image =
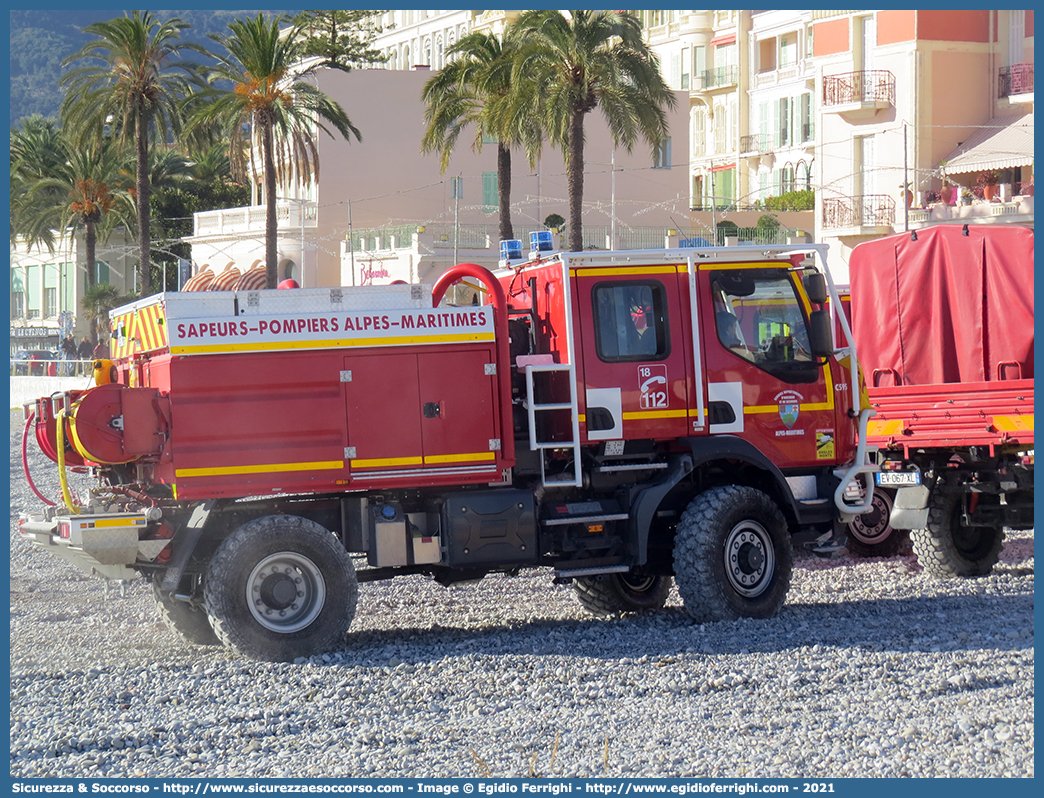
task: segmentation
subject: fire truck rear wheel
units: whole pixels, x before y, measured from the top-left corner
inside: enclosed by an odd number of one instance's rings
[[[925,572],[940,578],[972,577],[989,574],[999,558],[1004,536],[1002,526],[965,526],[962,522],[964,499],[961,493],[934,490],[929,505],[927,528],[911,531],[914,551]],[[985,502],[994,498],[980,493],[978,501]]]
[[[742,617],[767,618],[777,614],[784,603],[790,585],[792,570],[792,553],[785,519],[774,501],[762,491],[750,487],[733,485],[708,489],[692,500],[683,514],[676,531],[674,554],[675,579],[686,611],[697,622],[730,620]]]
[[[222,645],[215,633],[206,612],[201,606],[177,600],[162,592],[159,585],[153,583],[153,596],[162,618],[166,624],[186,642],[196,645]]]
[[[298,516],[265,516],[244,524],[222,543],[209,564],[204,585],[205,605],[218,638],[226,645],[251,658],[269,661],[288,661],[326,651],[340,644],[354,617],[358,598],[358,585],[352,560],[335,536],[315,522]]]
[[[627,573],[576,578],[573,584],[576,597],[581,605],[592,614],[601,616],[619,613],[649,611],[661,609],[665,604],[671,588],[671,578],[666,576],[655,576]]]
[[[848,538],[846,545],[850,552],[861,557],[889,557],[898,553],[902,545],[904,536],[902,532],[891,527],[889,520],[893,504],[893,493],[877,487],[874,492],[870,511],[857,516],[847,527]]]

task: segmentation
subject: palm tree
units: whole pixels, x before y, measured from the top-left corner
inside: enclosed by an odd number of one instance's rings
[[[255,148],[260,147],[266,209],[266,267],[268,288],[275,288],[277,281],[277,227],[276,200],[277,182],[288,183],[293,173],[301,182],[320,175],[315,129],[333,135],[323,122],[329,122],[347,141],[352,136],[361,141],[361,136],[342,108],[314,85],[303,80],[319,66],[318,60],[302,63],[305,38],[299,23],[280,33],[280,17],[267,17],[259,12],[258,17],[232,21],[229,25],[231,36],[211,36],[228,50],[207,78],[211,86],[201,97],[192,119],[192,127],[220,125],[230,140],[229,156],[236,176],[247,177],[260,171],[255,167]],[[232,84],[228,89],[214,86],[215,82]]]
[[[563,150],[566,162],[569,203],[569,248],[575,252],[583,249],[582,222],[584,159],[584,117],[599,106],[608,124],[614,143],[630,151],[640,135],[653,146],[660,144],[669,132],[664,108],[673,108],[677,101],[659,73],[657,59],[645,43],[638,20],[628,12],[572,10],[568,19],[558,10],[524,11],[513,27],[521,48],[514,65],[514,80],[519,85],[522,102],[515,107],[518,113],[530,113],[529,104],[539,103],[539,119],[552,144]]]
[[[181,119],[178,103],[192,91],[193,64],[176,60],[184,49],[207,54],[205,47],[180,41],[180,32],[190,26],[176,18],[161,22],[149,12],[133,11],[130,15],[85,26],[84,33],[98,36],[63,62],[63,66],[86,62],[64,75],[61,82],[66,94],[61,107],[62,119],[86,140],[97,140],[111,132],[122,142],[133,141],[136,161],[135,197],[137,209],[139,249],[139,286],[142,297],[151,294],[150,231],[148,157],[150,139],[167,140],[168,135],[180,133]]]
[[[91,149],[71,143],[51,121],[40,124],[34,123],[15,133],[12,140],[12,198],[11,211],[12,237],[21,236],[30,247],[36,244],[46,246],[53,254],[55,247],[54,231],[82,228],[84,232],[86,285],[94,285],[97,243],[131,215],[130,197],[119,189],[121,162],[116,144],[106,140]],[[38,151],[45,146],[48,154]]]
[[[133,295],[123,296],[117,288],[111,284],[103,283],[88,288],[82,296],[80,304],[85,318],[88,322],[92,341],[97,345],[103,324],[107,322],[110,311],[137,298]]]
[[[484,138],[497,140],[497,168],[500,240],[514,239],[510,215],[511,151],[512,146],[524,146],[532,167],[540,148],[541,135],[530,114],[511,115],[512,70],[516,49],[510,30],[503,41],[490,33],[476,32],[462,38],[448,49],[449,63],[425,84],[422,94],[426,107],[425,116],[427,127],[422,140],[422,152],[439,152],[441,171],[445,172],[455,145],[463,129],[469,125],[474,128],[473,150],[480,152]]]

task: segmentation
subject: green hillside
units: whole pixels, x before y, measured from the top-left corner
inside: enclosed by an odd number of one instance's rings
[[[64,9],[40,11],[23,10],[11,11],[10,74],[11,91],[10,108],[10,123],[13,128],[21,118],[35,113],[47,116],[56,116],[61,100],[61,93],[58,86],[62,60],[75,52],[91,38],[81,32],[85,25],[123,15],[122,10],[84,10]],[[228,22],[235,18],[258,13],[253,11],[195,9],[178,11],[154,11],[162,19],[178,17],[193,26],[182,33],[186,40],[211,45],[208,34],[226,32]],[[297,14],[299,10],[288,10],[280,13]]]

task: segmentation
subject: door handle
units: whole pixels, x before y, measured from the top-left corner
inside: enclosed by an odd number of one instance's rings
[[[426,402],[423,406],[423,413],[424,417],[429,419],[439,417],[441,414],[441,410],[440,403],[434,402]]]

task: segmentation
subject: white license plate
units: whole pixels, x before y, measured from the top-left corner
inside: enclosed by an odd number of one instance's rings
[[[921,476],[919,472],[878,472],[876,475],[876,484],[883,486],[892,486],[917,485],[921,484]]]

